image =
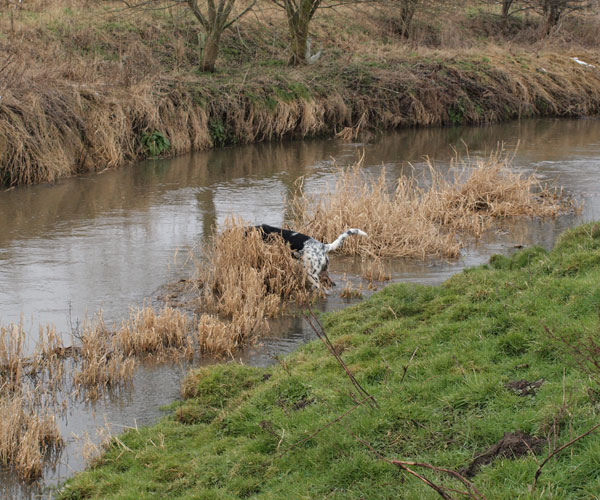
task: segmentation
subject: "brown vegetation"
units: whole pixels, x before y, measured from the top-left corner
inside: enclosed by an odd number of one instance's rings
[[[368,257],[418,257],[437,256],[449,258],[457,257],[463,243],[461,237],[467,234],[478,236],[496,219],[511,216],[555,216],[562,212],[576,209],[572,201],[562,196],[562,192],[541,185],[535,175],[525,176],[512,171],[505,155],[496,152],[486,160],[471,164],[466,161],[455,160],[451,169],[453,177],[448,179],[430,164],[431,184],[429,188],[422,188],[415,177],[400,177],[396,182],[395,188],[387,181],[385,168],[376,179],[361,170],[362,159],[350,168],[339,170],[334,187],[329,186],[324,194],[316,196],[308,195],[301,190],[292,203],[292,216],[299,230],[323,241],[330,241],[349,227],[359,227],[369,234],[368,238],[348,240],[341,249],[343,253]]]
[[[133,375],[135,361],[120,350],[117,344],[115,336],[105,325],[101,315],[98,315],[91,323],[85,322],[82,328],[82,333],[79,338],[81,345],[77,364],[73,374],[73,383],[78,392],[82,392],[91,399],[97,399],[103,390],[109,388],[118,388],[126,385],[130,382]]]
[[[11,16],[0,16],[0,184],[8,186],[49,181],[72,174],[112,168],[137,159],[158,154],[175,154],[227,144],[348,132],[378,128],[490,122],[526,116],[579,116],[597,113],[600,106],[597,42],[598,18],[592,14],[561,24],[562,31],[541,42],[532,33],[532,21],[511,24],[507,31],[483,8],[479,17],[466,19],[463,11],[443,6],[443,17],[434,5],[414,14],[409,40],[393,26],[398,14],[391,5],[347,6],[312,19],[311,35],[323,54],[318,63],[298,70],[285,67],[288,34],[284,12],[258,5],[259,17],[244,18],[235,33],[223,33],[220,75],[197,74],[201,50],[196,24],[185,8],[131,13],[115,10],[119,3],[60,0],[52,2],[26,1],[10,7]],[[595,67],[581,65],[572,60],[574,54]],[[453,19],[439,26],[433,19]]]
[[[441,225],[468,232],[479,237],[495,218],[526,216],[537,217],[554,217],[562,213],[577,209],[572,199],[564,197],[561,190],[542,185],[535,175],[526,176],[511,170],[509,158],[499,149],[485,161],[478,161],[473,165],[468,162],[454,159],[451,166],[453,178],[448,180],[429,162],[432,179],[432,186],[424,196],[424,208],[428,218]]]
[[[0,467],[13,466],[22,478],[29,480],[40,476],[43,467],[45,455],[54,451],[62,446],[62,439],[59,432],[53,407],[57,403],[53,396],[57,388],[61,385],[63,374],[62,367],[56,361],[56,354],[60,341],[53,328],[49,328],[40,331],[40,341],[32,357],[25,357],[26,333],[21,324],[0,327]]]
[[[198,256],[196,281],[199,287],[198,308],[206,313],[201,316],[198,323],[198,339],[202,350],[214,353],[230,352],[257,333],[268,330],[267,318],[273,317],[285,309],[287,303],[293,300],[302,303],[310,299],[311,294],[306,285],[306,273],[300,262],[294,258],[287,244],[280,238],[274,238],[264,241],[258,231],[250,230],[248,225],[239,220],[229,219],[220,233],[216,234],[208,245],[204,246],[202,254]]]

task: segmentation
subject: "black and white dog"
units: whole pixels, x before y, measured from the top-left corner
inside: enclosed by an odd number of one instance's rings
[[[357,234],[363,236],[368,235],[360,229],[352,228],[339,235],[337,239],[333,242],[328,244],[323,243],[307,235],[289,230],[283,229],[265,224],[253,226],[262,232],[263,239],[265,239],[270,235],[275,234],[281,236],[290,246],[295,257],[301,259],[306,270],[308,278],[312,285],[318,289],[321,289],[320,277],[324,272],[328,279],[327,271],[329,263],[328,253],[340,247],[348,236]]]

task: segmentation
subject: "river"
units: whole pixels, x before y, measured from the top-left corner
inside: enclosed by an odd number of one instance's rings
[[[536,172],[544,180],[558,183],[584,207],[582,213],[543,221],[535,219],[520,220],[488,233],[479,241],[467,247],[456,262],[399,260],[388,263],[393,280],[438,284],[465,267],[486,262],[492,253],[512,253],[518,245],[538,244],[550,249],[561,232],[584,221],[600,219],[600,119],[566,120],[545,119],[513,122],[491,126],[407,130],[385,133],[366,143],[346,143],[336,139],[317,139],[226,148],[169,159],[156,159],[119,169],[62,180],[52,184],[22,187],[0,192],[0,325],[21,321],[36,339],[39,324],[54,324],[69,344],[72,324],[100,310],[108,323],[127,317],[128,308],[150,300],[156,304],[164,286],[190,274],[191,269],[185,258],[189,249],[204,243],[214,227],[219,227],[228,215],[239,215],[252,224],[267,223],[280,226],[296,180],[305,175],[307,190],[319,191],[332,181],[337,165],[351,165],[364,150],[365,168],[375,172],[385,166],[390,177],[425,169],[424,155],[430,157],[440,169],[446,169],[454,150],[476,157],[485,156],[502,144],[507,151],[514,152],[513,168],[526,173]],[[67,446],[47,469],[40,484],[23,486],[10,471],[0,471],[0,498],[17,499],[51,496],[43,487],[58,484],[85,466],[78,437],[86,432],[95,437],[96,429],[110,422],[112,431],[153,422],[163,414],[159,407],[178,398],[180,382],[188,365],[141,366],[137,369],[132,391],[114,397],[72,405],[59,423]],[[260,345],[238,354],[244,363],[264,365],[313,337],[301,318],[287,317],[275,322],[270,336]],[[358,283],[358,264],[352,259],[333,256],[329,271],[339,287],[321,305],[321,310],[335,310],[349,303],[338,295],[345,277]]]

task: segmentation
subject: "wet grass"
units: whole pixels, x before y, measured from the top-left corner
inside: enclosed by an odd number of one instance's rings
[[[600,232],[598,224],[588,224],[566,232],[551,252],[533,246],[510,257],[492,256],[489,264],[464,271],[437,288],[407,284],[392,285],[358,305],[323,318],[327,334],[358,382],[377,400],[378,409],[363,404],[338,363],[319,341],[311,342],[275,366],[262,369],[229,364],[192,371],[182,386],[183,400],[172,405],[173,414],[156,425],[122,434],[119,443],[113,441],[89,470],[70,480],[60,493],[61,499],[106,498],[345,498],[440,498],[433,489],[378,457],[367,445],[384,458],[416,461],[456,470],[467,467],[507,433],[520,431],[543,440],[542,452],[515,457],[499,455],[478,467],[472,482],[487,499],[542,498],[593,499],[600,488],[600,447],[596,434],[581,439],[546,463],[534,490],[530,490],[534,475],[546,453],[598,424],[598,378],[590,376],[595,364],[583,364],[572,347],[600,335]],[[433,471],[419,471],[437,484],[462,489],[462,485]],[[540,382],[532,394],[522,395],[509,388],[523,380]]]

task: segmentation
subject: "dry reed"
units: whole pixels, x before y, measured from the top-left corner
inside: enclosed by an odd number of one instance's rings
[[[116,389],[124,387],[131,382],[136,361],[119,350],[114,334],[106,326],[100,313],[92,322],[84,321],[80,338],[81,346],[79,354],[79,360],[73,374],[73,384],[79,393],[84,392],[91,400],[99,397],[103,389]]]
[[[487,160],[478,160],[474,165],[469,162],[454,158],[451,163],[452,179],[447,179],[427,160],[432,177],[432,186],[423,196],[423,207],[428,218],[439,224],[480,236],[494,219],[523,216],[536,217],[554,217],[560,214],[577,208],[571,199],[564,196],[561,190],[554,189],[542,184],[535,175],[525,175],[511,170],[509,157],[500,149],[490,155]]]
[[[553,190],[541,184],[535,175],[525,176],[512,171],[507,157],[500,151],[473,165],[457,159],[452,162],[453,178],[447,179],[429,163],[432,180],[430,189],[421,188],[414,177],[399,177],[393,191],[387,183],[385,168],[377,178],[371,177],[362,170],[362,159],[348,169],[339,169],[333,190],[329,185],[324,195],[308,196],[301,189],[292,203],[292,216],[301,231],[323,241],[330,241],[349,227],[359,227],[370,237],[348,240],[341,250],[344,253],[369,257],[457,257],[463,243],[458,237],[465,234],[479,236],[495,219],[519,216],[551,217],[578,208],[558,190]]]
[[[391,280],[391,276],[390,272],[386,270],[385,266],[381,258],[377,257],[374,257],[370,259],[361,263],[361,276],[371,282],[374,281],[387,281]]]
[[[345,286],[342,290],[340,294],[341,297],[347,299],[361,298],[363,296],[362,291],[362,287],[354,287],[350,281],[347,281]]]
[[[58,427],[55,416],[44,409],[34,410],[34,398],[30,393],[4,393],[0,398],[0,465],[14,467],[21,477],[26,480],[32,480],[37,478],[41,475],[44,463],[44,458],[47,453],[59,450],[63,443]]]
[[[199,309],[206,312],[200,316],[197,327],[197,337],[201,351],[215,353],[229,353],[243,343],[253,339],[257,334],[268,330],[267,319],[281,313],[289,301],[306,302],[312,295],[306,281],[306,274],[302,265],[295,259],[286,243],[280,238],[271,238],[264,242],[259,231],[249,230],[249,226],[238,219],[228,219],[222,231],[214,236],[211,242],[205,246],[197,262],[197,281],[199,285]]]
[[[370,177],[362,171],[362,158],[353,167],[338,170],[334,187],[328,186],[325,193],[315,196],[306,195],[301,188],[292,202],[291,209],[292,217],[298,230],[326,242],[332,241],[341,233],[351,227],[360,228],[368,234],[369,238],[353,238],[346,241],[340,251],[344,254],[385,257],[413,257],[424,258],[430,255],[445,257],[458,257],[460,245],[452,231],[446,231],[428,217],[423,210],[423,201],[415,179],[402,177],[398,180],[395,190],[391,190],[386,180],[385,168],[377,178]]]
[[[145,306],[137,309],[131,309],[129,319],[123,322],[121,326],[115,333],[115,348],[125,356],[137,356],[154,355],[158,357],[163,357],[174,355],[185,357],[193,357],[194,349],[190,332],[190,321],[187,315],[182,312],[167,306],[157,313],[152,307]]]

